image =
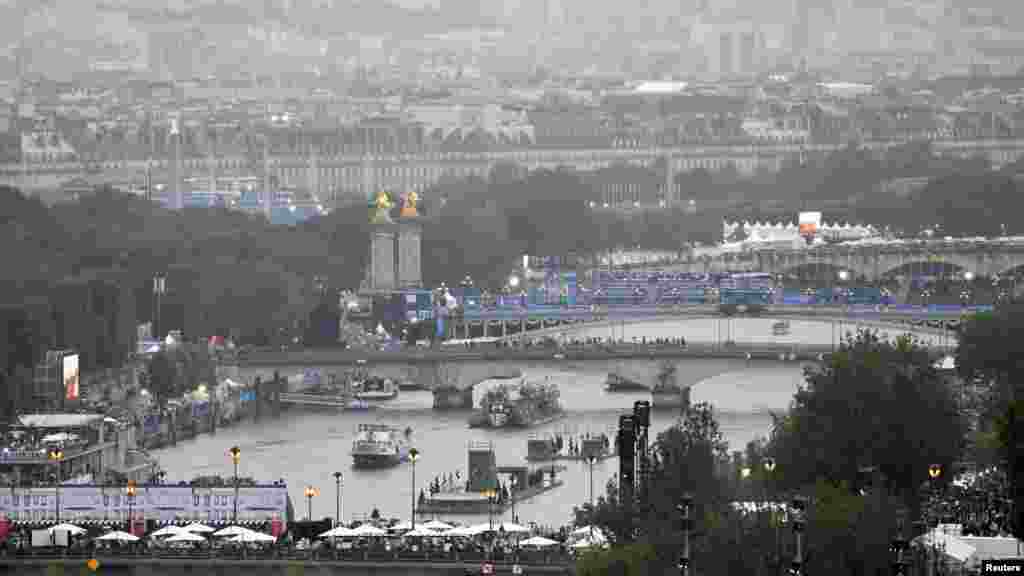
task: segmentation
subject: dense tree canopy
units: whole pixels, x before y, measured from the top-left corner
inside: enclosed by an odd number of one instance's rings
[[[965,427],[950,385],[933,366],[935,360],[927,350],[906,338],[894,344],[880,339],[872,332],[862,331],[847,339],[822,367],[807,373],[807,387],[797,393],[788,415],[778,422],[768,449],[778,461],[775,478],[780,488],[793,489],[812,484],[819,479],[855,487],[860,483],[860,469],[876,467],[885,478],[890,492],[902,496],[911,509],[916,504],[918,487],[928,479],[928,466],[939,463],[947,471],[961,457]]]

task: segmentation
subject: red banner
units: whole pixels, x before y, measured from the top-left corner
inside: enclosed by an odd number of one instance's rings
[[[5,517],[0,518],[0,540],[6,539],[10,532],[11,526],[11,522]]]
[[[284,527],[283,523],[279,518],[275,517],[271,523],[271,535],[276,538],[280,537],[283,532]]]

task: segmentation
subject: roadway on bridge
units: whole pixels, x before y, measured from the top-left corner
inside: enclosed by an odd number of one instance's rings
[[[868,315],[834,316],[823,315],[819,317],[780,313],[761,318],[689,315],[617,319],[613,317],[602,321],[552,327],[528,332],[527,337],[539,338],[544,336],[565,337],[570,339],[609,338],[630,342],[634,339],[683,338],[690,343],[721,343],[731,341],[741,345],[788,345],[799,346],[836,344],[844,334],[855,333],[861,329],[873,330],[890,339],[909,333],[920,339],[922,344],[935,347],[947,347],[955,345],[955,335],[951,330],[902,324],[897,319]],[[789,334],[776,334],[772,326],[781,320],[789,321]],[[513,339],[521,336],[513,335],[504,338]]]
[[[946,347],[955,344],[954,334],[948,329],[908,325],[915,316],[908,313],[888,313],[864,312],[842,315],[836,311],[793,310],[766,314],[762,318],[740,317],[726,317],[693,311],[684,312],[680,315],[644,316],[640,315],[617,318],[610,314],[607,319],[589,323],[557,326],[527,332],[525,337],[564,336],[568,338],[609,338],[629,341],[646,338],[685,338],[687,342],[721,342],[731,340],[737,343],[752,344],[834,344],[840,335],[862,329],[876,330],[882,335],[896,336],[909,333],[919,337],[925,345]],[[790,323],[790,335],[775,335],[771,325],[783,320]],[[935,319],[951,320],[959,316],[945,313]],[[506,335],[504,339],[517,339],[521,335]]]

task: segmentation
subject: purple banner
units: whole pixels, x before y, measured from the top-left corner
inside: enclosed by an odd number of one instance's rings
[[[198,488],[187,486],[139,486],[133,502],[125,493],[123,487],[109,486],[65,486],[60,489],[61,520],[116,520],[126,518],[130,506],[136,517],[164,521],[229,521],[234,508],[234,489],[230,487]],[[0,516],[16,521],[36,521],[54,518],[56,513],[55,488],[15,488],[0,491]],[[287,491],[286,486],[262,486],[258,487],[240,487],[238,493],[238,517],[240,521],[268,521],[276,517],[286,521]]]

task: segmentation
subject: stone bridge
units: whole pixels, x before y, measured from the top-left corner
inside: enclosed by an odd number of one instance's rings
[[[795,250],[758,249],[743,253],[728,253],[715,257],[698,257],[670,268],[699,273],[721,272],[729,270],[746,270],[777,274],[788,274],[803,268],[823,266],[850,272],[852,276],[875,280],[890,276],[911,275],[914,269],[921,270],[943,264],[951,266],[961,273],[969,272],[978,278],[1017,274],[1024,265],[1024,242],[1007,240],[1001,241],[964,241],[951,242],[910,242],[868,245],[850,245],[844,244]]]
[[[464,317],[450,320],[447,329],[449,338],[494,337],[501,339],[516,339],[523,333],[535,336],[563,334],[567,336],[600,328],[650,322],[671,322],[684,323],[693,321],[725,318],[712,304],[674,307],[636,306],[613,307],[595,311],[584,308],[563,308],[519,310],[499,310],[471,313],[467,312]],[[909,332],[937,333],[913,324],[929,320],[958,320],[964,312],[961,308],[951,309],[897,308],[885,310],[867,306],[852,306],[847,308],[824,306],[773,305],[760,313],[759,317],[768,317],[778,320],[803,320],[829,324],[839,322],[855,322],[864,326],[878,329],[907,328]]]
[[[719,346],[714,344],[697,343],[685,347],[621,346],[614,348],[527,349],[491,348],[456,352],[436,350],[420,352],[360,352],[326,349],[294,351],[266,351],[252,354],[238,362],[236,377],[251,382],[257,377],[268,380],[276,373],[284,377],[313,372],[323,381],[334,375],[341,375],[357,367],[364,369],[374,375],[412,381],[434,393],[434,406],[440,408],[468,408],[472,404],[472,388],[484,380],[496,378],[513,378],[531,370],[558,371],[604,375],[612,372],[649,386],[654,384],[667,363],[675,364],[675,385],[681,389],[703,379],[745,366],[752,362],[771,363],[816,360],[833,347],[779,344]],[[301,391],[301,386],[290,386],[290,391]]]

